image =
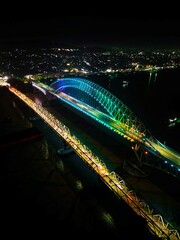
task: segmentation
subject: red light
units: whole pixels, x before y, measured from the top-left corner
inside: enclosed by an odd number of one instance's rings
[[[148,151],[145,151],[146,156],[148,153]]]

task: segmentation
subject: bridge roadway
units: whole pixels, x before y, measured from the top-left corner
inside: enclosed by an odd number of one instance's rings
[[[19,97],[43,118],[53,129],[57,131],[57,133],[67,141],[79,156],[89,164],[101,177],[103,181],[107,184],[109,188],[113,191],[120,197],[139,215],[140,215],[147,220],[147,224],[150,229],[159,236],[172,239],[179,239],[179,233],[174,229],[168,229],[169,224],[160,218],[150,212],[148,207],[144,202],[143,207],[141,201],[128,189],[121,178],[115,173],[110,173],[104,164],[95,156],[87,149],[85,145],[82,145],[76,137],[70,135],[65,126],[60,123],[60,122],[44,109],[38,105],[33,102],[23,94],[15,89],[10,87],[9,89],[15,94]]]

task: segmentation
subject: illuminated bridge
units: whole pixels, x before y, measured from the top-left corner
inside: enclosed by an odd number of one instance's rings
[[[128,107],[115,96],[104,88],[89,80],[81,78],[61,78],[50,83],[49,85],[42,82],[33,82],[33,85],[38,88],[46,94],[46,91],[50,92],[55,95],[63,101],[104,125],[106,127],[119,135],[128,145],[134,152],[138,160],[143,163],[160,169],[176,177],[180,177],[180,154],[172,149],[164,145],[155,138],[150,132]]]

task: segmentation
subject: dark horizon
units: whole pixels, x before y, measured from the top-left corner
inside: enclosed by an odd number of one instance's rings
[[[149,18],[145,19],[132,18],[85,16],[38,17],[33,18],[26,16],[26,18],[17,18],[14,21],[13,16],[0,22],[1,32],[0,45],[3,46],[21,46],[37,45],[52,46],[56,45],[79,46],[85,45],[90,46],[131,47],[158,47],[180,48],[180,33],[178,23],[178,19],[170,19],[166,18],[158,19]]]

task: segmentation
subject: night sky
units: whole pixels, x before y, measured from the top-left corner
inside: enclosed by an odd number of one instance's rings
[[[163,47],[180,47],[180,34],[179,19],[175,18],[125,18],[121,17],[89,16],[60,16],[56,14],[54,16],[46,14],[42,15],[19,14],[15,15],[10,15],[5,18],[1,17],[0,22],[1,33],[0,40],[0,44],[13,44],[20,43],[18,44],[35,43],[50,44],[54,43],[58,44],[83,45],[99,45],[122,46],[139,46],[145,47],[149,46],[156,47],[162,46]]]

